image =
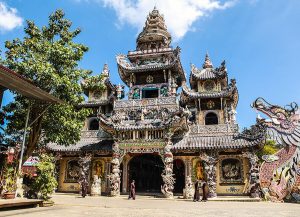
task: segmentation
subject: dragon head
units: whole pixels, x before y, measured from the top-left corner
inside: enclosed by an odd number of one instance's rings
[[[265,124],[269,127],[273,128],[280,132],[285,132],[294,130],[297,124],[296,114],[295,114],[298,109],[298,105],[294,102],[291,103],[285,107],[282,107],[268,103],[267,101],[260,97],[256,99],[252,105],[252,107],[268,116],[270,119],[266,120],[259,117],[258,116],[258,121]]]

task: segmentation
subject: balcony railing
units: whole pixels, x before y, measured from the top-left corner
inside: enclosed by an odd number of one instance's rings
[[[216,125],[195,125],[190,127],[190,130],[191,134],[210,135],[226,134],[228,135],[238,133],[238,131],[239,129],[237,124],[220,124]]]
[[[115,101],[114,107],[115,109],[132,108],[134,109],[135,108],[154,106],[164,107],[177,105],[176,98],[177,97],[173,96],[171,97],[163,97],[157,98],[139,99],[135,99],[125,100]]]
[[[82,130],[81,133],[81,137],[84,138],[98,138],[98,136],[99,130]]]

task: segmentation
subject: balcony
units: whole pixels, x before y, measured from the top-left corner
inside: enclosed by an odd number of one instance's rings
[[[173,106],[178,106],[175,95],[171,97],[165,97],[155,98],[139,99],[135,99],[125,100],[115,101],[114,108],[116,110],[118,110],[126,108],[139,109],[137,108],[148,107],[146,108],[153,107],[163,107],[161,108]]]
[[[237,124],[219,124],[217,125],[194,125],[190,127],[190,134],[194,134],[206,136],[214,135],[217,136],[226,134],[227,135],[233,135],[237,133],[238,133],[239,128]]]

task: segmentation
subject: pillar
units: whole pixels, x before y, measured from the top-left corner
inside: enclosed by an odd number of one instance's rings
[[[255,198],[259,197],[259,188],[260,184],[259,177],[259,172],[260,170],[258,162],[258,157],[252,152],[245,152],[244,154],[243,152],[243,157],[245,157],[249,159],[250,166],[249,173],[249,188],[245,190],[247,190],[250,194],[250,197]]]
[[[122,181],[123,179],[122,183],[123,187],[122,185],[122,193],[126,193],[127,191],[127,183],[128,179],[127,181],[128,173],[128,164],[129,160],[128,159],[124,159],[123,164],[123,174]]]
[[[173,144],[169,141],[168,141],[164,149],[163,162],[164,162],[165,168],[163,171],[162,175],[163,181],[164,184],[161,186],[161,190],[165,197],[168,198],[173,198],[173,194],[174,186],[175,181],[173,171],[173,155],[171,151],[172,145]]]
[[[217,197],[216,191],[217,177],[217,173],[216,175],[217,168],[216,166],[218,162],[218,153],[214,151],[209,152],[211,153],[201,153],[200,155],[201,161],[202,159],[205,163],[205,169],[207,176],[207,182],[209,190],[209,194],[208,195],[210,198]]]
[[[119,147],[118,142],[116,142],[113,144],[112,151],[113,151],[111,163],[112,170],[110,174],[108,176],[110,183],[110,196],[119,196],[120,194],[120,155],[120,151]]]
[[[183,193],[183,197],[186,199],[192,199],[194,195],[194,185],[192,181],[192,169],[191,165],[192,165],[191,159],[186,159],[185,162],[185,187]]]
[[[79,157],[80,172],[79,177],[79,181],[78,181],[81,187],[81,194],[84,198],[86,196],[89,184],[89,177],[91,161],[92,155],[90,154],[85,154]]]

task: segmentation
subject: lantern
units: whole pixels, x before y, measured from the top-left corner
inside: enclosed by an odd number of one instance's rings
[[[9,164],[13,162],[15,154],[15,149],[13,147],[9,147],[7,151],[7,161]]]

